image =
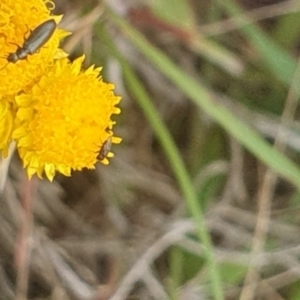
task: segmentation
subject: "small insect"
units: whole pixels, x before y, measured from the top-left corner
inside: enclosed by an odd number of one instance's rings
[[[32,55],[38,51],[52,36],[57,26],[56,22],[52,19],[51,19],[44,22],[37,27],[31,32],[29,36],[24,42],[22,47],[18,46],[18,47],[15,53],[10,53],[6,58],[8,62],[15,63],[19,60],[26,59],[29,54]],[[7,63],[4,67],[4,69],[7,65]]]
[[[110,151],[112,143],[112,140],[110,136],[104,143],[101,148],[97,157],[97,159],[101,161],[101,160],[105,159]]]

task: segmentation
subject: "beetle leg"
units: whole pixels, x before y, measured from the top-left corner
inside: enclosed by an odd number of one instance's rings
[[[13,42],[9,42],[9,44],[11,44],[15,45],[19,48],[21,48],[18,44]]]

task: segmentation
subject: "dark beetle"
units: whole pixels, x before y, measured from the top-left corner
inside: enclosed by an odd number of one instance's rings
[[[102,160],[106,158],[111,148],[112,142],[112,140],[110,136],[104,143],[101,148],[97,157],[97,159]]]
[[[18,46],[18,48],[15,53],[10,53],[7,58],[7,61],[10,62],[15,63],[19,60],[24,59],[30,54],[32,55],[36,52],[50,39],[54,32],[57,26],[56,22],[52,19],[50,19],[41,24],[32,31],[27,39],[26,38],[22,47]]]

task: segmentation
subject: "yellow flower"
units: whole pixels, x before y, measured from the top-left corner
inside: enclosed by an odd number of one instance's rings
[[[50,16],[50,11],[47,6],[51,5],[52,1],[36,0],[1,0],[0,9],[0,74],[1,78],[0,93],[0,98],[4,95],[14,95],[24,89],[43,73],[48,64],[52,62],[54,57],[58,55],[62,51],[58,48],[60,39],[66,35],[64,30],[56,29],[51,37],[42,48],[32,55],[29,54],[26,59],[20,60],[15,63],[8,62],[7,58],[10,53],[15,53],[19,46],[21,48],[33,29],[50,19],[54,19],[57,24],[60,20],[61,16]]]
[[[114,123],[111,119],[111,115],[120,113],[120,109],[114,106],[120,102],[120,97],[115,96],[113,90],[115,85],[103,82],[99,76],[100,68],[89,67],[84,73],[80,71],[84,56],[71,63],[66,59],[57,60],[41,78],[32,89],[20,95],[15,98],[18,109],[16,119],[16,128],[13,133],[13,137],[16,141],[18,150],[29,177],[36,173],[41,178],[44,171],[48,179],[52,181],[56,171],[69,176],[72,170],[81,170],[85,168],[94,169],[97,161],[101,160],[104,164],[108,163],[106,157],[99,157],[99,153],[109,138],[112,143],[117,143],[121,140],[113,135],[112,128]],[[107,157],[111,157],[112,153],[108,152]]]
[[[3,157],[7,157],[8,155],[8,148],[10,144],[14,121],[15,114],[15,110],[12,103],[10,97],[6,97],[1,99],[0,104],[0,150],[2,153]]]

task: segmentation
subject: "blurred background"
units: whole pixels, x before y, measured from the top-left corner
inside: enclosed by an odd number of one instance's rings
[[[298,102],[300,79],[299,57],[300,35],[300,1],[260,0],[221,1],[165,0],[102,1],[56,0],[54,13],[65,15],[59,26],[72,32],[62,46],[73,60],[85,52],[87,65],[103,66],[102,74],[105,81],[114,83],[116,94],[122,97],[120,115],[115,115],[115,135],[123,138],[122,144],[111,147],[115,155],[108,166],[100,164],[92,171],[73,172],[71,178],[57,175],[53,183],[35,179],[29,185],[17,154],[11,160],[5,186],[1,194],[0,225],[0,299],[47,299],[64,300],[181,299],[185,300],[210,299],[292,299],[300,299],[300,229],[300,171],[299,167],[300,131]]]

